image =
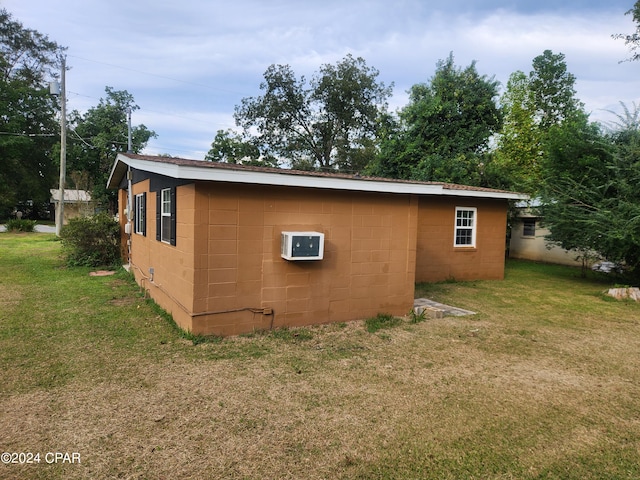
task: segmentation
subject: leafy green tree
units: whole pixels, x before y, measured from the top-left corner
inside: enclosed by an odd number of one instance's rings
[[[59,140],[59,129],[56,117],[57,107],[55,98],[50,95],[47,86],[48,80],[55,78],[55,71],[60,65],[59,56],[63,49],[39,32],[26,28],[4,9],[0,9],[0,218],[5,216],[20,204],[37,206],[48,203],[50,188],[55,184],[56,164],[53,160],[52,149]]]
[[[379,73],[376,69],[367,66],[365,60],[348,55],[335,65],[324,64],[308,84],[304,76],[298,79],[288,65],[271,65],[265,73],[260,87],[264,92],[263,96],[244,98],[234,111],[237,125],[243,127],[245,134],[254,136],[252,132],[257,132],[255,140],[260,146],[262,155],[290,161],[294,168],[317,168],[328,170],[360,171],[373,155],[379,117],[386,109],[391,89],[377,80]]]
[[[366,167],[364,172],[368,175],[376,176],[386,178],[397,178],[408,179],[412,178],[412,172],[411,151],[406,149],[405,138],[403,134],[403,127],[400,118],[396,115],[385,112],[379,119],[378,135],[379,151],[375,158]]]
[[[218,130],[210,149],[204,159],[210,161],[249,165],[277,167],[278,165],[277,158],[261,156],[260,149],[252,138],[247,139],[230,129],[226,130]]]
[[[636,61],[640,60],[640,0],[638,0],[631,9],[626,12],[626,15],[631,15],[636,25],[636,31],[630,34],[615,34],[611,36],[616,39],[622,39],[629,48],[632,56],[627,60],[632,61]]]
[[[534,109],[529,86],[529,79],[522,71],[516,71],[509,78],[505,92],[501,98],[501,102],[504,114],[504,125],[497,139],[497,146],[491,168],[495,176],[500,179],[497,186],[519,190],[528,191],[533,190],[528,181],[533,177],[532,173],[538,168],[541,147],[538,126],[535,121]]]
[[[69,124],[71,131],[68,137],[67,157],[68,161],[67,169],[71,174],[78,173],[86,178],[88,182],[87,188],[92,191],[92,198],[111,210],[115,209],[115,192],[106,190],[106,183],[112,166],[118,153],[126,152],[128,148],[128,130],[127,113],[129,108],[133,112],[140,108],[135,104],[133,96],[126,91],[117,91],[110,87],[105,87],[106,98],[101,98],[97,106],[91,108],[83,115],[76,111],[71,112]],[[132,126],[132,153],[138,153],[145,147],[150,138],[157,136],[143,124]]]
[[[575,83],[576,79],[574,75],[568,72],[564,54],[554,54],[549,50],[545,50],[542,55],[535,57],[532,63],[533,69],[529,76],[530,87],[536,123],[543,132],[555,125],[561,124],[565,119],[571,119],[574,114],[582,110],[583,105],[576,97]]]
[[[616,132],[616,138],[619,142],[620,137],[635,137],[635,132],[640,131],[640,106],[633,102],[632,101],[633,109],[631,109],[623,102],[619,102],[624,113],[620,114],[610,110],[608,112],[614,114],[618,120],[612,123],[612,131]]]
[[[575,83],[575,76],[568,72],[564,54],[553,54],[549,49],[534,58],[532,64],[533,69],[528,76],[519,70],[511,75],[501,101],[505,117],[504,126],[497,139],[497,146],[493,168],[497,175],[502,177],[503,186],[536,195],[542,181],[541,165],[546,151],[545,143],[550,130],[566,122],[571,122],[584,116],[582,103],[576,98]]]
[[[551,232],[548,239],[566,249],[575,251],[581,256],[596,254],[611,261],[624,263],[636,278],[640,277],[640,191],[637,187],[640,181],[640,132],[635,125],[632,129],[624,129],[605,135],[598,125],[588,123],[585,115],[561,126],[554,126],[549,133],[547,152],[543,169],[544,179],[542,215]]]
[[[478,73],[474,63],[463,69],[455,66],[451,53],[447,59],[438,62],[436,71],[430,82],[414,85],[409,92],[409,104],[399,112],[399,123],[391,124],[386,137],[382,140],[381,154],[371,172],[391,177],[454,182],[478,185],[482,183],[483,154],[487,152],[490,139],[502,126],[502,114],[496,103],[499,82]]]

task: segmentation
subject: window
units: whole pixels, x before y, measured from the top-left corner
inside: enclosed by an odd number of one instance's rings
[[[171,189],[163,189],[161,193],[161,239],[163,242],[170,243],[171,235]]]
[[[456,215],[454,241],[454,246],[459,247],[475,247],[476,237],[476,231],[477,209],[469,207],[456,207]]]
[[[176,245],[176,188],[165,188],[156,193],[156,240],[173,245]]]
[[[531,237],[535,236],[536,223],[536,219],[534,218],[524,218],[523,221],[523,236],[531,236]]]
[[[142,193],[135,196],[135,205],[134,209],[135,215],[134,220],[135,218],[135,228],[134,230],[136,234],[146,235],[146,193]]]

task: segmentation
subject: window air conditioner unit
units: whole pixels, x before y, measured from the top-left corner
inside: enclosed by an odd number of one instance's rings
[[[317,232],[281,232],[281,255],[284,259],[293,261],[298,260],[319,260],[323,259],[324,245],[324,234]]]

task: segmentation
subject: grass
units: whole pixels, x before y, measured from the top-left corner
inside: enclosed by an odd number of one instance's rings
[[[374,333],[382,329],[386,329],[391,328],[396,326],[400,323],[400,319],[390,314],[386,313],[379,313],[374,317],[372,317],[365,320],[365,324],[366,330],[370,333]]]
[[[89,269],[63,267],[59,244],[51,235],[1,233],[0,246],[0,452],[79,452],[81,464],[0,465],[0,478],[15,479],[151,478],[308,479],[640,479],[640,304],[614,301],[601,294],[609,285],[595,278],[581,279],[579,270],[524,262],[508,262],[505,281],[449,282],[418,286],[417,295],[478,312],[475,316],[426,320],[413,324],[409,318],[380,323],[390,327],[369,334],[367,321],[280,330],[224,339],[191,337],[176,329],[166,314],[142,296],[125,271],[110,277],[89,277]]]

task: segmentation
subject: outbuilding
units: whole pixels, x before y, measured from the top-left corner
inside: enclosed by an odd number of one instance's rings
[[[505,191],[434,182],[401,181],[333,173],[309,172],[133,154],[118,154],[107,187],[119,189],[119,215],[123,236],[123,255],[138,282],[160,306],[167,310],[181,327],[196,334],[234,335],[256,330],[355,320],[386,313],[405,316],[413,306],[415,283],[445,280],[503,279],[508,201],[525,199],[525,195]]]
[[[546,237],[551,233],[543,224],[539,211],[541,204],[540,199],[531,199],[533,200],[516,202],[515,209],[516,214],[513,220],[510,240],[509,253],[509,258],[528,260],[547,263],[565,265],[577,267],[582,266],[582,262],[578,257],[578,253],[566,250],[548,241]]]
[[[64,215],[63,224],[67,224],[69,219],[74,218],[87,216],[94,213],[93,205],[90,193],[84,190],[72,189],[64,189],[64,206],[63,213]],[[51,198],[49,203],[53,206],[51,214],[52,219],[57,218],[60,205],[60,189],[50,189]]]

